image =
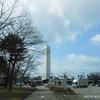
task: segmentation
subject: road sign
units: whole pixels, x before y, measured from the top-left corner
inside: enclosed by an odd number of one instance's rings
[[[22,84],[22,80],[19,80],[19,83]]]

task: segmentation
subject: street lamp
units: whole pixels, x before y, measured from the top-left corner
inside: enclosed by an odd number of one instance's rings
[[[64,69],[63,74],[63,87],[65,91],[66,89],[66,81],[67,83],[66,78],[66,71]]]

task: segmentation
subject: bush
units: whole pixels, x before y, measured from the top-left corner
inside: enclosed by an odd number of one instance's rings
[[[58,93],[62,93],[62,92],[66,94],[75,94],[77,93],[73,93],[75,92],[71,89],[64,90],[62,87],[59,87],[49,86],[50,90],[51,90]]]
[[[51,86],[50,88],[49,86],[50,90],[57,92],[60,92],[58,91],[63,92],[64,92],[64,89],[61,87],[55,87]]]

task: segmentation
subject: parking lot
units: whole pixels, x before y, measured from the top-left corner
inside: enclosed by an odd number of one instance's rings
[[[90,86],[87,88],[73,88],[74,92],[77,94],[78,98],[78,100],[87,100],[85,99],[92,100],[90,99],[94,100],[98,100],[96,99],[100,100],[100,87],[94,86]]]

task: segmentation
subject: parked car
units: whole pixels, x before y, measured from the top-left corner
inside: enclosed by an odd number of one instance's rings
[[[66,84],[66,89],[71,89],[71,86],[68,84]]]
[[[90,84],[88,85],[90,86],[96,86],[96,85],[92,83]]]
[[[99,87],[100,87],[100,83],[99,83],[97,84],[95,85]]]
[[[31,87],[36,87],[36,84],[32,84]]]

